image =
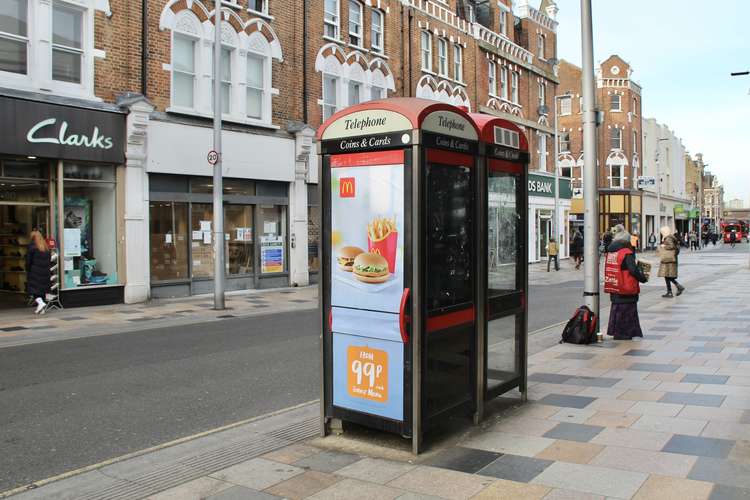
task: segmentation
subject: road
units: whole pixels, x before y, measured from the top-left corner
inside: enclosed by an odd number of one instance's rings
[[[11,488],[111,458],[318,398],[318,355],[315,310],[244,319],[235,318],[204,324],[98,336],[0,349],[0,492]],[[530,331],[567,319],[580,303],[581,281],[530,287]],[[746,244],[731,250],[718,247],[702,254],[701,260],[715,254],[748,252]]]

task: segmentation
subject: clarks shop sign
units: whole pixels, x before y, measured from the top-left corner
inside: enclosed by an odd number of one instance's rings
[[[0,97],[0,145],[0,154],[81,161],[89,161],[118,164],[124,163],[125,114],[92,110],[6,97]]]
[[[542,176],[541,175],[529,174],[528,177],[528,190],[529,196],[550,197],[554,197],[554,177]],[[570,199],[572,195],[570,184],[570,180],[566,178],[559,178],[559,197],[565,199]]]

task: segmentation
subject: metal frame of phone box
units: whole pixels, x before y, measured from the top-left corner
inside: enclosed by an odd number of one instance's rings
[[[475,423],[482,421],[486,401],[517,387],[526,398],[527,348],[527,310],[528,268],[526,256],[528,198],[527,189],[528,144],[522,131],[512,123],[489,115],[469,114],[454,106],[416,98],[394,98],[353,106],[335,114],[318,129],[318,141],[322,244],[319,281],[321,380],[321,436],[329,433],[334,418],[412,438],[412,449],[415,454],[423,450],[424,434],[447,415],[463,411],[472,415]],[[334,335],[344,335],[333,331],[332,282],[332,188],[331,159],[337,155],[402,149],[404,167],[403,258],[404,288],[397,317],[403,349],[402,383],[403,411],[399,420],[334,403]],[[460,303],[428,310],[426,300],[430,276],[427,225],[428,210],[427,173],[438,167],[463,167],[462,172],[469,172],[471,193],[464,202],[471,204],[468,217],[472,281],[470,298]],[[517,220],[515,290],[488,291],[487,250],[488,175],[491,170],[505,172],[516,177],[516,214]],[[515,371],[506,379],[490,388],[487,381],[488,321],[505,317],[515,317]],[[520,138],[518,148],[495,143],[497,127],[514,131]],[[436,385],[456,390],[442,399],[436,395]],[[463,349],[462,356],[446,351],[444,346]],[[457,366],[450,365],[459,357],[464,357]]]

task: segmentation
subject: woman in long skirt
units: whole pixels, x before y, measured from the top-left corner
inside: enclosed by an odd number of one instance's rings
[[[607,254],[605,258],[605,292],[610,293],[611,304],[607,334],[613,336],[615,340],[630,340],[635,337],[643,337],[638,315],[637,305],[640,291],[639,283],[644,283],[648,280],[637,265],[634,249],[631,244],[631,236],[622,225],[617,225],[613,231],[613,239],[607,250]]]

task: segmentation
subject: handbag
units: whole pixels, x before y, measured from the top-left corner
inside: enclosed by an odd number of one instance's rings
[[[667,249],[663,243],[659,247],[659,255],[661,263],[667,264],[676,262],[676,251]]]

